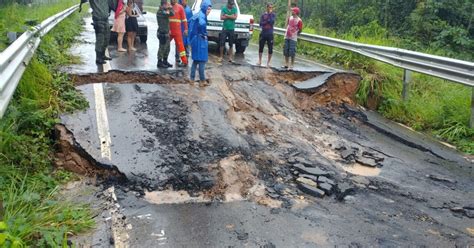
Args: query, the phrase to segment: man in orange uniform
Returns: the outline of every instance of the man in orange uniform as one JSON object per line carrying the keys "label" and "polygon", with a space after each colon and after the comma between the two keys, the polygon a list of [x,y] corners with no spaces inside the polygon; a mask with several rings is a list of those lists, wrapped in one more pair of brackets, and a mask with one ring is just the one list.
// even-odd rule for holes
{"label": "man in orange uniform", "polygon": [[184,25],[184,35],[187,36],[188,30],[187,20],[185,14],[184,9],[181,5],[177,3],[177,0],[171,0],[172,7],[174,11],[174,15],[169,17],[170,33],[170,40],[174,39],[180,55],[181,61],[178,66],[182,67],[186,67],[188,63],[184,46],[183,40],[183,36],[181,24],[182,22]]}

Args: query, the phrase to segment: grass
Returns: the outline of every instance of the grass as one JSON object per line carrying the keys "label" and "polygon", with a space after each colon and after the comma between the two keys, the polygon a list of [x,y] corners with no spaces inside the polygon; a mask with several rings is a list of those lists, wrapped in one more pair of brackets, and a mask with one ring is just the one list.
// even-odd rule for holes
{"label": "grass", "polygon": [[70,7],[79,3],[79,1],[73,0],[59,0],[55,2],[43,5],[34,4],[29,6],[27,5],[21,5],[16,3],[4,5],[2,5],[0,0],[0,52],[4,50],[8,45],[7,32],[14,32],[21,33],[27,30],[31,25],[31,21],[38,24],[45,19]]}
{"label": "grass", "polygon": [[[77,58],[65,53],[81,30],[82,17],[76,13],[61,23],[46,36],[42,40],[41,44],[24,73],[13,98],[4,117],[0,121],[0,230],[0,247],[15,247],[32,246],[51,247],[66,246],[68,236],[80,232],[93,226],[92,215],[87,206],[77,206],[70,203],[57,200],[58,187],[72,178],[72,173],[59,170],[54,170],[52,166],[54,141],[50,140],[53,125],[58,122],[57,118],[60,113],[85,108],[87,104],[86,100],[77,92],[66,74],[58,70],[59,66],[77,61]],[[51,14],[58,12],[71,5],[72,1],[64,0],[45,12]],[[6,9],[12,11],[16,8],[12,6],[0,6],[0,13],[5,13]],[[2,19],[2,23],[7,22]]]}
{"label": "grass", "polygon": [[[453,82],[418,73],[413,73],[408,100],[404,101],[401,98],[403,75],[403,69],[392,66],[349,51],[302,41],[298,41],[298,53],[337,67],[353,70],[360,74],[363,78],[360,84],[356,97],[359,104],[378,111],[386,117],[432,135],[441,140],[452,143],[460,150],[470,154],[474,154],[474,129],[469,128],[471,93],[471,88]],[[348,34],[338,35],[333,31],[317,26],[318,34],[331,37],[369,44],[399,47],[406,47],[405,41],[389,37],[387,31],[374,22],[362,27],[354,27]],[[275,36],[275,44],[277,49],[281,49],[283,44],[283,36]],[[316,33],[314,28],[306,27],[304,33]],[[424,52],[438,54],[447,53],[444,51],[435,51],[429,50]],[[254,42],[258,37],[258,31],[253,36]]]}

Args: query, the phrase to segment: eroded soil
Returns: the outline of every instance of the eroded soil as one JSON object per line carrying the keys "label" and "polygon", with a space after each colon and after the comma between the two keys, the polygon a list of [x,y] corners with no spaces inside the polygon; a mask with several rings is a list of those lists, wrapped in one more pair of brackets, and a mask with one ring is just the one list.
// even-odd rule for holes
{"label": "eroded soil", "polygon": [[[161,204],[187,202],[183,197],[195,202],[210,201],[223,201],[228,202],[249,200],[265,206],[295,210],[307,209],[317,203],[324,211],[339,215],[347,215],[347,229],[351,225],[357,226],[361,218],[378,226],[387,221],[391,223],[379,234],[389,240],[381,245],[418,244],[436,245],[473,244],[470,231],[474,211],[470,207],[472,203],[473,171],[472,164],[460,157],[456,159],[432,155],[439,153],[423,147],[413,148],[375,131],[366,125],[367,118],[364,113],[356,108],[353,98],[360,79],[357,75],[342,73],[331,77],[325,84],[308,92],[297,91],[293,84],[317,77],[321,72],[287,72],[247,66],[234,66],[227,71],[220,67],[211,68],[208,72],[212,77],[209,87],[201,87],[174,74],[135,73],[115,71],[104,74],[75,75],[75,81],[85,92],[89,83],[108,82],[104,87],[105,98],[110,110],[121,112],[110,124],[113,136],[127,136],[126,142],[118,145],[129,149],[111,148],[116,150],[111,162],[129,181],[119,186],[136,192],[150,202]],[[335,244],[337,240],[356,240],[355,244],[371,244],[349,233],[324,238],[329,244]],[[394,243],[390,237],[390,229],[402,234],[406,242]],[[66,117],[64,125],[75,130],[83,128]],[[433,231],[425,236],[414,235],[410,230],[420,230],[424,233],[428,229]],[[75,146],[80,147],[93,137],[85,135]],[[120,132],[114,133],[114,125],[119,126],[133,122]],[[129,137],[124,129],[135,130]],[[122,107],[124,100],[131,104],[127,108]],[[137,96],[134,100],[125,97],[132,94]],[[329,228],[328,232],[338,233],[337,229]],[[87,113],[77,113],[82,120]],[[306,239],[319,239],[310,234]],[[350,204],[352,211],[342,205]],[[119,88],[115,83],[124,83]],[[89,170],[75,169],[79,172]],[[405,231],[400,226],[408,227]]]}

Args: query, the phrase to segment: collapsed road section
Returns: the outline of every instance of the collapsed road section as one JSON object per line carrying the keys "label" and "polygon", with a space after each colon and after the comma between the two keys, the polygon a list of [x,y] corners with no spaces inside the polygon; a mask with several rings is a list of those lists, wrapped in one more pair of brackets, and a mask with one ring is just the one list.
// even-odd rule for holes
{"label": "collapsed road section", "polygon": [[[302,157],[315,157],[312,163],[306,162],[304,166],[322,166],[324,170],[335,170],[326,158],[314,149],[314,133],[299,122],[316,124],[311,112],[317,107],[329,105],[336,106],[343,102],[351,104],[360,79],[358,75],[348,73],[332,74],[321,83],[315,84],[312,90],[301,91],[292,83],[314,81],[326,74],[322,72],[283,72],[242,66],[233,74],[213,77],[211,87],[200,88],[176,75],[171,74],[161,75],[148,72],[126,72],[114,71],[102,74],[75,75],[75,82],[82,87],[99,82],[114,82],[105,85],[104,89],[111,129],[113,154],[110,163],[115,165],[132,182],[150,191],[170,188],[195,192],[206,190],[209,196],[214,192],[222,192],[220,180],[221,170],[220,162],[232,157],[244,163],[262,177],[272,173],[274,169],[289,171],[295,169],[290,164],[301,165],[300,163],[285,163],[297,153]],[[319,185],[319,189],[331,195],[335,183],[324,173],[317,175],[312,175],[318,177],[315,182],[327,179],[328,181]],[[80,135],[86,146],[91,148],[95,134],[85,135],[84,131],[97,129],[89,120]],[[64,117],[64,123],[70,130],[77,130],[85,122],[67,122],[76,118]],[[115,83],[127,83],[119,88]],[[248,182],[246,186],[251,186],[257,182]]]}
{"label": "collapsed road section", "polygon": [[[164,203],[159,197],[163,192],[186,192],[187,197],[204,201],[231,201],[250,200],[269,207],[293,209],[314,204],[314,199],[322,198],[326,208],[338,210],[330,205],[353,201],[356,194],[367,195],[367,201],[358,205],[372,208],[375,215],[388,211],[405,213],[397,216],[396,225],[403,223],[413,229],[427,229],[426,223],[417,223],[421,219],[436,229],[437,237],[417,237],[399,229],[409,240],[418,239],[427,244],[451,244],[458,241],[465,245],[470,239],[466,219],[472,218],[471,204],[473,183],[473,164],[452,150],[448,158],[432,155],[449,153],[412,148],[367,126],[364,121],[366,114],[354,107],[353,97],[358,87],[360,76],[349,73],[337,73],[282,71],[246,66],[233,66],[231,71],[222,72],[220,67],[210,68],[211,84],[207,87],[201,87],[183,78],[179,71],[164,75],[147,72],[127,72],[115,71],[99,74],[74,75],[75,81],[92,106],[88,111],[62,116],[62,123],[75,137],[75,145],[85,151],[100,165],[111,164],[128,179],[123,186],[158,203]],[[101,156],[103,145],[97,137],[97,98],[92,85],[99,84],[103,88],[110,139],[111,158]],[[357,225],[357,218],[348,218],[348,224]],[[383,221],[378,217],[364,216],[372,221]],[[394,198],[399,202],[395,207],[392,200],[380,200]]]}

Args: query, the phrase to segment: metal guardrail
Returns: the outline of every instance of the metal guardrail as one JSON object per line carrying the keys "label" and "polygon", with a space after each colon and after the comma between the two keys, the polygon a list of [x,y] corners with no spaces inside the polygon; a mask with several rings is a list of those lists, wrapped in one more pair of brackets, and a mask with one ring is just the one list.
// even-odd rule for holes
{"label": "metal guardrail", "polygon": [[0,54],[0,118],[3,116],[26,67],[34,53],[40,42],[40,37],[44,36],[47,33],[60,22],[74,12],[79,7],[76,5],[62,12],[48,18],[38,25],[25,32],[14,42]]}

